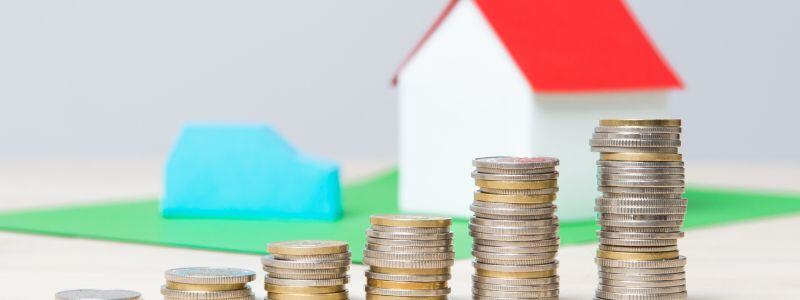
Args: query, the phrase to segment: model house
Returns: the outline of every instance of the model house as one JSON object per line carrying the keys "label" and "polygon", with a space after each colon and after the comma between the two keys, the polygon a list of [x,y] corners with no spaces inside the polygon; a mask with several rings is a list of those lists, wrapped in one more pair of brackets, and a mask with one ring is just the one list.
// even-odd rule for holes
{"label": "model house", "polygon": [[400,146],[399,153],[400,189],[400,206],[404,211],[467,216],[475,187],[471,176],[471,161],[474,157],[504,155],[535,156],[554,156],[561,159],[558,197],[559,215],[566,220],[592,217],[596,186],[596,153],[591,152],[588,142],[598,119],[665,117],[669,91],[681,87],[681,82],[644,32],[623,1],[614,0],[452,0],[399,69],[394,80],[399,94]]}

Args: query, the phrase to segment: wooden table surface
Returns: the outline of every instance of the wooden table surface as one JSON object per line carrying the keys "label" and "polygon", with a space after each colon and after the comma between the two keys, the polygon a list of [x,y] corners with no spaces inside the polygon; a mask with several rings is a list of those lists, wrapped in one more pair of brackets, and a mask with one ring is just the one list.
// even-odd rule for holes
{"label": "wooden table surface", "polygon": [[[259,270],[259,277],[253,287],[258,296],[263,296],[259,256],[101,241],[0,232],[0,299],[16,300],[49,299],[59,290],[81,288],[122,288],[141,291],[147,299],[160,299],[159,288],[163,281],[163,271],[170,268],[188,266],[227,266]],[[690,231],[680,243],[681,253],[688,257],[687,276],[690,299],[800,299],[800,215]],[[0,163],[0,209],[17,209],[57,204],[115,199],[126,199],[159,195],[161,168],[158,160],[115,160],[95,161],[55,159],[51,160],[15,160]],[[688,165],[688,181],[694,184],[770,189],[800,192],[800,165],[785,163],[761,164],[693,164]],[[596,245],[562,247],[559,252],[562,299],[591,299],[596,283],[596,268],[592,260]],[[469,260],[459,260],[453,268],[453,299],[470,299],[471,266]],[[392,164],[371,162],[359,164],[346,164],[343,173],[346,180],[358,178]],[[354,265],[351,271],[350,291],[353,299],[363,299],[364,266]],[[751,174],[770,174],[755,178]]]}

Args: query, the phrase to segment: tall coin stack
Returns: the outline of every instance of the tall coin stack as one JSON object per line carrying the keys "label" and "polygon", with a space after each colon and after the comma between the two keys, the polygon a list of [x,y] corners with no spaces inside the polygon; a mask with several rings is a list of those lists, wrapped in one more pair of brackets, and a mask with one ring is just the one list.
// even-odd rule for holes
{"label": "tall coin stack", "polygon": [[208,300],[217,299],[234,300],[251,300],[255,298],[247,282],[255,280],[255,273],[249,270],[233,268],[190,267],[167,270],[165,273],[166,284],[162,286],[161,292],[165,300],[203,299]]}
{"label": "tall coin stack", "polygon": [[681,230],[688,201],[681,196],[684,191],[684,164],[678,150],[680,145],[681,121],[674,119],[622,119],[618,120],[601,120],[590,142],[592,151],[601,153],[598,163],[598,188],[602,195],[596,199],[595,209],[598,213],[601,229],[598,233],[600,242],[596,260],[599,270],[599,283],[595,299],[686,299],[685,270],[686,258],[678,254],[677,239],[683,237]]}
{"label": "tall coin stack", "polygon": [[347,274],[351,261],[351,256],[347,243],[338,241],[324,241],[302,240],[296,241],[277,242],[269,244],[267,250],[271,254],[262,257],[263,270],[267,272],[265,279],[266,299],[280,300],[293,299],[339,300],[348,299],[348,292],[346,288],[349,278]]}
{"label": "tall coin stack", "polygon": [[371,226],[367,231],[367,242],[363,263],[371,268],[366,272],[367,284],[365,288],[368,300],[423,299],[427,300],[446,299],[450,291],[448,284],[450,277],[450,268],[454,262],[454,253],[452,245],[451,219],[447,217],[400,215],[372,215]]}
{"label": "tall coin stack", "polygon": [[476,273],[473,277],[473,299],[557,299],[559,294],[558,262],[556,258],[559,242],[558,233],[559,225],[554,202],[558,188],[557,181],[558,173],[555,169],[559,162],[557,158],[543,157],[532,158],[516,157],[486,157],[472,160],[476,170],[471,174],[480,190],[475,191],[471,210],[475,213],[470,222],[470,234],[474,238],[473,253]]}

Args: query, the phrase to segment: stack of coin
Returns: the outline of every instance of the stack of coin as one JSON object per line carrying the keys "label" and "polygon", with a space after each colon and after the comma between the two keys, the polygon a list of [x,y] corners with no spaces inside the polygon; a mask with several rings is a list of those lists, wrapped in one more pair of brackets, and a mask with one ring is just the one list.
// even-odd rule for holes
{"label": "stack of coin", "polygon": [[76,290],[70,290],[58,292],[55,296],[55,300],[138,300],[142,299],[140,293],[138,292],[127,290],[108,290],[86,289],[80,289]]}
{"label": "stack of coin", "polygon": [[255,299],[248,283],[255,279],[255,273],[249,270],[233,268],[199,267],[190,267],[188,268],[180,268],[168,270],[165,273],[166,284],[161,287],[161,292],[165,300],[204,299],[209,300],[213,299],[238,300],[250,300]]}
{"label": "stack of coin", "polygon": [[595,209],[598,213],[601,229],[598,233],[600,242],[596,260],[599,270],[599,283],[595,299],[686,299],[685,270],[686,258],[678,254],[677,239],[683,237],[681,230],[688,201],[681,196],[684,190],[684,164],[678,150],[680,145],[681,121],[674,119],[617,119],[613,120],[601,120],[590,142],[592,151],[601,153],[598,163],[598,186],[603,195],[596,199]]}
{"label": "stack of coin", "polygon": [[472,160],[476,170],[471,174],[479,188],[474,194],[474,203],[470,206],[475,215],[470,221],[470,234],[474,238],[473,253],[476,273],[473,277],[473,299],[557,299],[559,294],[558,262],[556,257],[559,244],[558,231],[559,225],[554,202],[558,188],[557,181],[558,173],[555,169],[559,162],[558,158],[542,157],[531,158],[521,157],[485,157]]}
{"label": "stack of coin", "polygon": [[423,299],[427,300],[446,299],[450,291],[448,284],[450,277],[450,268],[454,262],[454,253],[452,245],[451,218],[445,217],[398,215],[372,215],[371,220],[372,225],[367,231],[367,242],[363,263],[371,267],[367,272],[366,299],[384,300],[405,299]]}
{"label": "stack of coin", "polygon": [[339,241],[300,240],[270,243],[266,249],[270,254],[262,257],[263,270],[267,272],[265,278],[266,299],[284,300],[289,299],[303,299],[336,300],[348,299],[348,292],[346,288],[349,278],[347,274],[351,263],[351,255],[347,243]]}

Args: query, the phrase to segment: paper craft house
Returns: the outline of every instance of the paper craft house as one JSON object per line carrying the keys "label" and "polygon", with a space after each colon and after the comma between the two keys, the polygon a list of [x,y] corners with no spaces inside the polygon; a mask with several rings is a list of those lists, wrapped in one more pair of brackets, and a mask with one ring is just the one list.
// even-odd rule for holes
{"label": "paper craft house", "polygon": [[404,211],[469,216],[475,186],[470,176],[472,159],[476,157],[504,155],[537,156],[554,156],[561,158],[558,200],[560,218],[568,219],[592,218],[596,192],[595,165],[598,154],[590,152],[588,141],[599,118],[636,118],[665,117],[668,90],[682,87],[680,81],[639,26],[623,2],[617,0],[452,0],[399,69],[394,79],[399,95],[400,144],[399,155],[400,187],[400,206]]}
{"label": "paper craft house", "polygon": [[257,219],[304,219],[335,220],[342,214],[338,168],[334,163],[308,156],[297,151],[276,132],[267,126],[261,125],[201,125],[185,126],[166,163],[165,192],[161,207],[164,217],[234,218]]}

